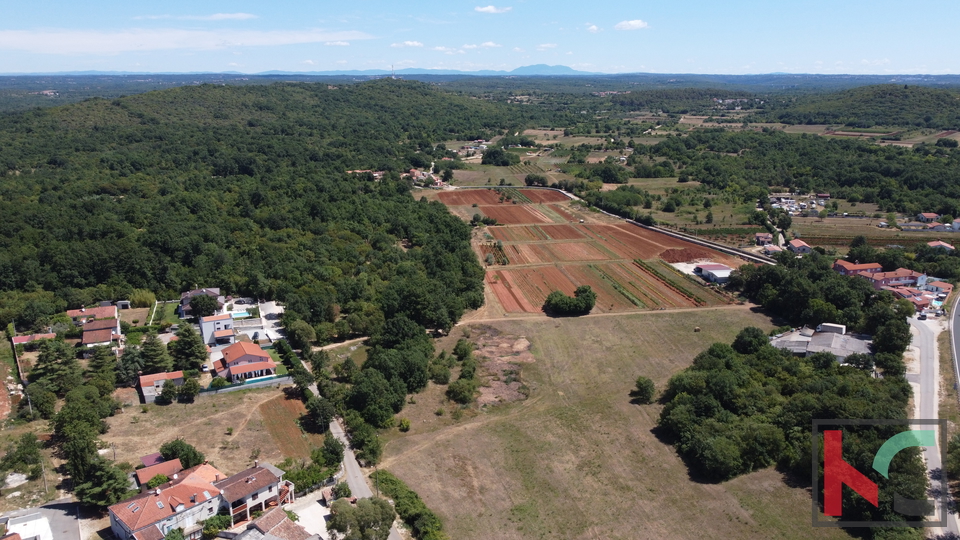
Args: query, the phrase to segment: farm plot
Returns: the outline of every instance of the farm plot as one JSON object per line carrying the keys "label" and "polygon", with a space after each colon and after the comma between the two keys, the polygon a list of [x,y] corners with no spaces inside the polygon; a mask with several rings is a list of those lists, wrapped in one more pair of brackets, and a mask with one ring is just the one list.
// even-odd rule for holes
{"label": "farm plot", "polygon": [[516,242],[554,240],[582,240],[587,237],[573,226],[567,225],[541,225],[543,226],[490,227],[488,230],[492,236],[498,240]]}
{"label": "farm plot", "polygon": [[650,301],[647,306],[653,308],[665,308],[694,307],[698,305],[691,294],[634,264],[630,265],[623,263],[612,263],[599,267],[602,271],[618,283],[630,294],[637,295]]}
{"label": "farm plot", "polygon": [[542,310],[538,307],[534,307],[525,297],[517,285],[510,272],[506,271],[489,271],[486,275],[486,281],[496,296],[501,305],[507,313],[519,313],[524,312],[535,313]]}
{"label": "farm plot", "polygon": [[550,219],[542,213],[525,205],[504,205],[500,206],[478,206],[479,210],[486,216],[497,220],[498,223],[509,224],[526,224],[551,223]]}
{"label": "farm plot", "polygon": [[560,192],[546,189],[539,190],[533,189],[523,189],[519,192],[535,203],[552,203],[563,202],[569,200],[568,196]]}
{"label": "farm plot", "polygon": [[560,262],[587,261],[595,261],[608,260],[609,256],[592,243],[578,242],[559,242],[557,243],[541,244],[537,243],[509,245],[504,248],[508,258],[512,264],[530,264]]}
{"label": "farm plot", "polygon": [[577,219],[576,217],[565,209],[558,205],[553,205],[548,205],[549,208],[565,220],[570,221],[576,221]]}
{"label": "farm plot", "polygon": [[501,195],[498,191],[486,189],[462,189],[453,191],[443,191],[438,194],[440,201],[449,206],[460,206],[476,204],[481,205],[489,205],[498,204]]}

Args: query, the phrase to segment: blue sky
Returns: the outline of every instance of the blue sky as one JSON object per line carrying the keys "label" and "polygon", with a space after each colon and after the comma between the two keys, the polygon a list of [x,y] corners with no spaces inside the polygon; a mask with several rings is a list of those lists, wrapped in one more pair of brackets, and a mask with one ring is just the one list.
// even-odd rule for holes
{"label": "blue sky", "polygon": [[93,70],[161,72],[216,72],[309,71],[419,67],[472,71],[482,69],[508,70],[529,64],[559,64],[594,72],[716,73],[735,74],[766,73],[939,74],[960,72],[960,57],[953,42],[960,17],[960,3],[955,0],[848,0],[775,2],[754,0],[595,1],[499,0],[494,4],[458,0],[405,2],[376,0],[288,2],[173,0],[158,2],[99,0],[91,2],[0,0],[0,73]]}

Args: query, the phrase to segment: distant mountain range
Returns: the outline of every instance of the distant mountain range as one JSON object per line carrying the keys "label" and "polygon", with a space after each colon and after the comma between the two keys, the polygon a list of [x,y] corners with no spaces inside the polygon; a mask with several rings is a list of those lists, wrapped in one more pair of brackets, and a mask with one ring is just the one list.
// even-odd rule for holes
{"label": "distant mountain range", "polygon": [[[563,65],[552,66],[544,64],[538,64],[529,66],[524,66],[508,71],[487,70],[469,71],[417,68],[405,68],[394,71],[388,70],[344,70],[300,72],[292,71],[279,71],[275,70],[258,73],[248,74],[232,71],[220,73],[232,75],[295,75],[318,76],[381,76],[394,74],[399,75],[465,75],[488,76],[553,76],[574,75],[578,76],[603,75],[602,73],[579,71]],[[175,75],[209,74],[213,72],[161,72],[91,71],[73,71],[69,72],[41,73],[5,73],[0,75],[7,76],[32,75],[71,75],[75,76],[94,75]]]}

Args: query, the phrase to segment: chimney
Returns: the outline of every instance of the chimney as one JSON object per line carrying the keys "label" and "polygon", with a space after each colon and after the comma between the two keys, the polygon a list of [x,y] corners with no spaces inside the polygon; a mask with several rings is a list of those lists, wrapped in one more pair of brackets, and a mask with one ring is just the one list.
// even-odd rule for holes
{"label": "chimney", "polygon": [[204,460],[203,463],[203,465],[207,465],[208,464],[208,460]]}
{"label": "chimney", "polygon": [[259,460],[255,460],[254,466],[257,467],[259,467]]}
{"label": "chimney", "polygon": [[190,502],[192,503],[196,503],[197,498],[197,494],[193,494],[191,497]]}

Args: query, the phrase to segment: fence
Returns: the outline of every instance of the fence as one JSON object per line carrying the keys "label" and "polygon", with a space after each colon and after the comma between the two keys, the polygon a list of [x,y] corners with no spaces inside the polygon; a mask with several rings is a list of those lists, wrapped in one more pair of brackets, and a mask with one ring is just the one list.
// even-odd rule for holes
{"label": "fence", "polygon": [[215,389],[210,388],[201,390],[201,395],[215,393],[217,394],[247,389],[261,388],[276,385],[278,386],[284,384],[292,383],[292,377],[288,376],[272,376],[274,377],[260,378],[254,382],[249,383],[235,384]]}

